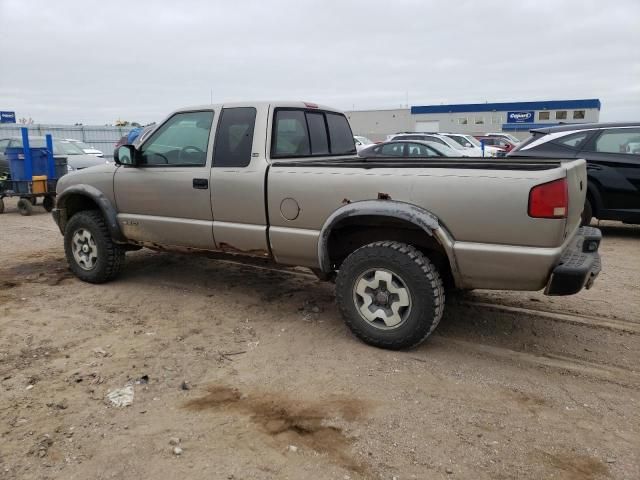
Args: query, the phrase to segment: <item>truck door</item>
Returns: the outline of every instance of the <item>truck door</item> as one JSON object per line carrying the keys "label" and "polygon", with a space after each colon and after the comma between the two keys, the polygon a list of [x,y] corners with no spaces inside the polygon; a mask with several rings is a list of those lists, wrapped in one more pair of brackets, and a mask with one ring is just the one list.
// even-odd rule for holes
{"label": "truck door", "polygon": [[268,108],[236,107],[223,109],[217,126],[211,178],[212,188],[213,231],[218,249],[226,252],[268,257],[267,221],[265,202],[265,180],[267,168],[265,131],[267,133]]}
{"label": "truck door", "polygon": [[214,114],[212,109],[175,113],[140,146],[140,161],[138,166],[120,166],[114,176],[114,190],[120,226],[126,237],[134,240],[162,245],[210,249],[215,248],[212,230],[213,221],[210,196],[210,135]]}

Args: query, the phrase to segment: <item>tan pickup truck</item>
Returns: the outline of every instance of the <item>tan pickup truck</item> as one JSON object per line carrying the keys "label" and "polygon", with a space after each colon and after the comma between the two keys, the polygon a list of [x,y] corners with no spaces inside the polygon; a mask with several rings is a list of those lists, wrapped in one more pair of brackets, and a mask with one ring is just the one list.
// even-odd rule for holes
{"label": "tan pickup truck", "polygon": [[598,250],[601,236],[597,229],[579,226],[586,189],[585,161],[555,159],[497,160],[418,157],[370,159],[356,157],[352,132],[345,116],[334,109],[303,102],[208,105],[175,111],[138,145],[124,145],[115,152],[116,165],[104,165],[69,174],[59,181],[54,218],[64,236],[65,253],[71,269],[82,280],[99,284],[115,277],[122,268],[127,250],[145,248],[227,252],[234,255],[263,257],[280,264],[310,267],[320,279],[335,280],[337,303],[350,329],[367,344],[394,349],[413,347],[428,337],[442,318],[446,289],[541,290],[550,295],[571,295],[592,284],[600,269]]}

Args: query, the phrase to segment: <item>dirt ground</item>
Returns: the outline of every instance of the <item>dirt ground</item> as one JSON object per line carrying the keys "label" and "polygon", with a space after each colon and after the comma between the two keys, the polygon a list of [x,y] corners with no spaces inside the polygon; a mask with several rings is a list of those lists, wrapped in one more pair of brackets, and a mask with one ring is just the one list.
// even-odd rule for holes
{"label": "dirt ground", "polygon": [[[412,352],[391,352],[368,347],[351,336],[337,313],[332,288],[300,270],[281,271],[220,260],[143,250],[128,254],[125,271],[117,281],[99,286],[79,282],[66,270],[61,237],[50,216],[38,207],[32,217],[20,217],[13,202],[0,218],[0,478],[5,479],[370,479],[640,479],[640,227],[611,223],[603,226],[603,271],[592,290],[570,297],[547,298],[540,293],[478,292],[448,298],[444,319],[432,338]],[[106,394],[129,385],[135,391],[132,405],[119,408],[108,404]]]}

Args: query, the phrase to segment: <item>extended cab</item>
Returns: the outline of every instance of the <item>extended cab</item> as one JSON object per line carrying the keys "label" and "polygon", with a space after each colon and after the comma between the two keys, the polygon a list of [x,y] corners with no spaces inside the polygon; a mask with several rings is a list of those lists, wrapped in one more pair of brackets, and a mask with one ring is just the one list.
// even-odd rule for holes
{"label": "extended cab", "polygon": [[321,279],[336,280],[337,305],[351,330],[365,342],[384,348],[408,348],[422,342],[435,328],[443,315],[445,288],[472,289],[544,290],[548,295],[567,295],[591,286],[600,269],[598,250],[601,234],[596,228],[579,228],[586,190],[585,161],[553,159],[499,160],[448,158],[358,158],[351,129],[344,115],[333,109],[303,102],[208,105],[175,111],[138,145],[123,145],[115,153],[116,165],[104,165],[64,176],[59,182],[54,218],[64,236],[65,255],[73,272],[82,280],[99,284],[115,277],[123,265],[126,251],[141,247],[217,252],[266,258],[280,264],[310,267]]}

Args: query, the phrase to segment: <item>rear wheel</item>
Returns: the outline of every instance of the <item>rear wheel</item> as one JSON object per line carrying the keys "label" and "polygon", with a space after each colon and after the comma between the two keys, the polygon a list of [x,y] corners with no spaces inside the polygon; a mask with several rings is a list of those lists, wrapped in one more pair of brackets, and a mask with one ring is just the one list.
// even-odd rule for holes
{"label": "rear wheel", "polygon": [[114,278],[121,271],[125,258],[125,249],[113,242],[103,217],[99,211],[92,210],[78,213],[72,217],[66,225],[64,239],[65,253],[69,266],[76,276],[84,281],[92,283],[104,283]]}
{"label": "rear wheel", "polygon": [[592,207],[590,201],[586,198],[584,208],[582,214],[582,219],[581,223],[582,225],[586,225],[588,226],[590,224],[593,217],[593,212]]}
{"label": "rear wheel", "polygon": [[387,349],[402,349],[414,347],[426,339],[434,330],[442,317],[444,306],[444,286],[438,271],[426,256],[414,247],[400,242],[382,241],[367,245],[355,251],[345,259],[338,273],[336,283],[336,296],[338,305],[347,325],[356,336],[368,344]]}

